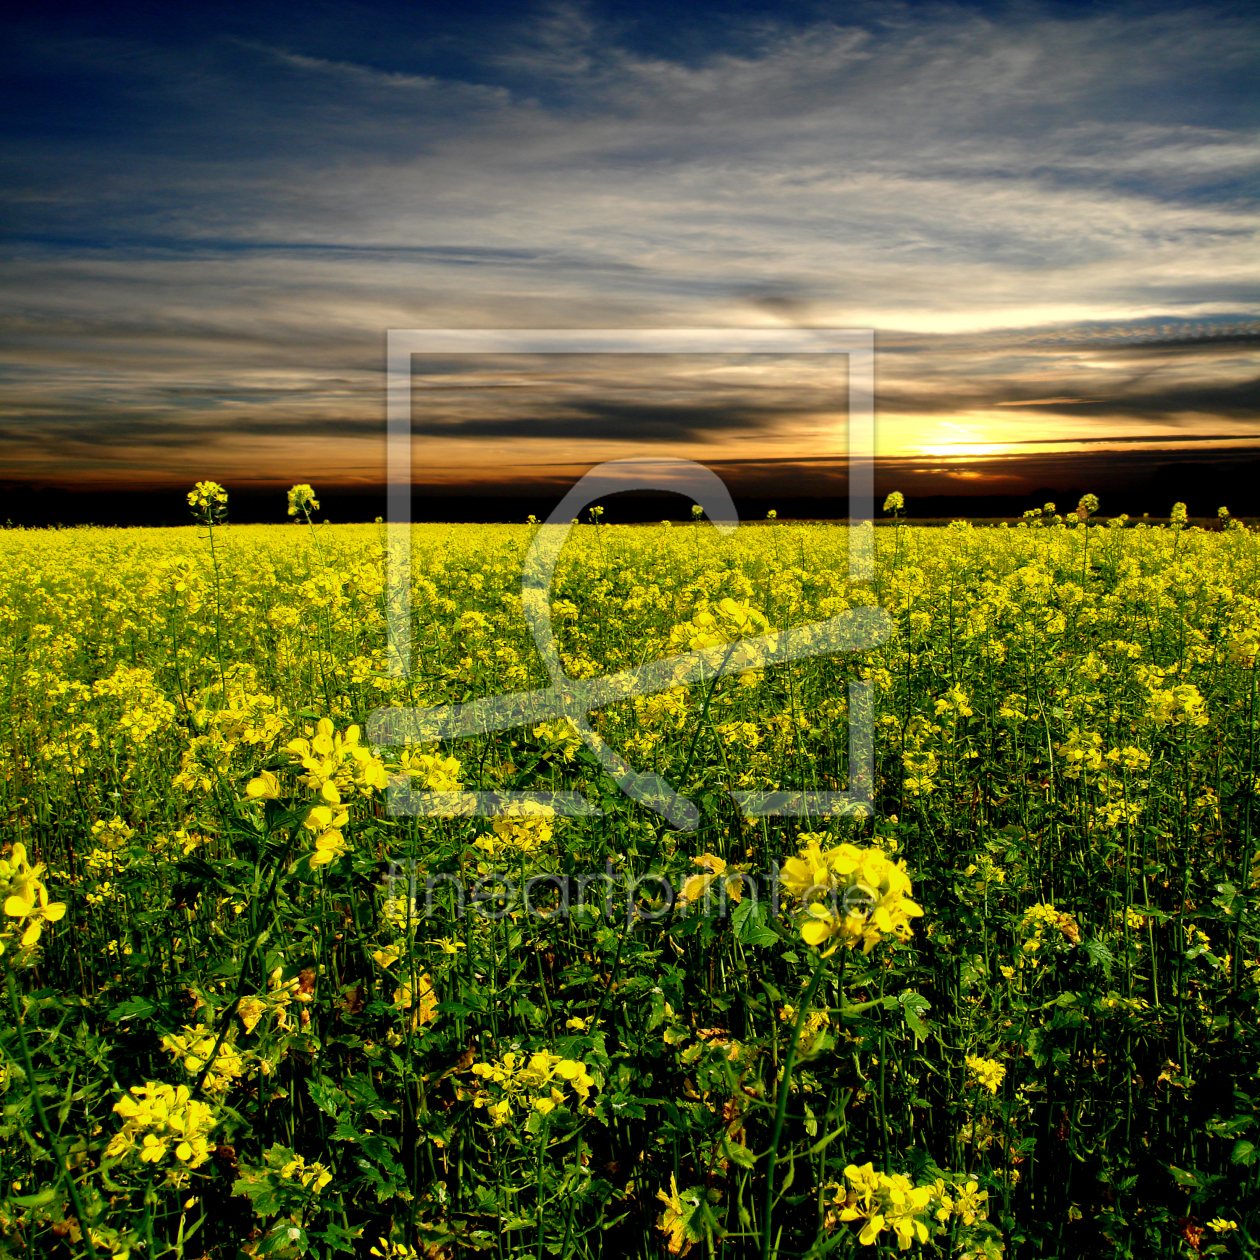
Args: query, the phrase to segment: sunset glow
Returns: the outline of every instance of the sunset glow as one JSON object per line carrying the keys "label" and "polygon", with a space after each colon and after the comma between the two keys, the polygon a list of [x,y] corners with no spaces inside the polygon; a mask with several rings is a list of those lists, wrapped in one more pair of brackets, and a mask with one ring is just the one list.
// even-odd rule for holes
{"label": "sunset glow", "polygon": [[[1252,283],[1259,218],[1244,189],[1256,165],[1252,17],[1195,21],[1180,10],[970,4],[970,18],[912,3],[900,17],[753,4],[739,21],[705,2],[675,13],[656,4],[505,8],[486,2],[454,16],[383,6],[367,34],[344,44],[327,23],[210,6],[195,24],[89,9],[15,25],[7,45],[23,98],[5,154],[6,247],[0,285],[9,313],[0,371],[0,484],[15,495],[49,489],[169,491],[208,475],[245,492],[303,482],[379,495],[384,481],[384,336],[387,328],[873,328],[880,485],[926,458],[914,494],[1030,493],[1052,483],[1156,494],[1158,468],[1256,446],[1260,309]],[[516,360],[416,363],[415,464],[428,494],[555,496],[593,463],[634,454],[674,454],[722,468],[738,496],[827,500],[843,494],[845,364],[759,359],[625,365]]]}

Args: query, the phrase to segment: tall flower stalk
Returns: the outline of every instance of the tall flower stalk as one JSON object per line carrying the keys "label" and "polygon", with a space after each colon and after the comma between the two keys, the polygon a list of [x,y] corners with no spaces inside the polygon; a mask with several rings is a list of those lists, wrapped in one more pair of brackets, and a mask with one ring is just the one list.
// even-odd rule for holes
{"label": "tall flower stalk", "polygon": [[227,704],[227,690],[222,648],[220,574],[214,535],[215,526],[226,522],[228,496],[224,487],[214,481],[200,481],[188,494],[187,499],[197,523],[207,525],[211,555],[215,595],[215,630],[216,654],[222,690],[223,704]]}

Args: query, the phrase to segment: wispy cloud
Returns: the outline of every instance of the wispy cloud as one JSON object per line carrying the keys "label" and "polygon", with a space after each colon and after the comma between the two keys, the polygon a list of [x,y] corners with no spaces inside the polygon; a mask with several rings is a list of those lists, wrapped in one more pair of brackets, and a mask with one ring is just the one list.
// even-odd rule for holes
{"label": "wispy cloud", "polygon": [[[1072,433],[1130,422],[1155,434],[1255,417],[1257,209],[1249,189],[1260,155],[1260,123],[1251,91],[1258,22],[1235,12],[1102,10],[1068,19],[1031,6],[997,20],[978,8],[894,9],[850,23],[748,21],[705,56],[634,44],[593,8],[563,5],[523,12],[495,37],[441,38],[442,57],[418,53],[401,69],[395,46],[423,45],[401,10],[377,41],[335,58],[277,30],[268,39],[212,35],[196,47],[28,34],[13,53],[29,72],[93,82],[106,123],[29,118],[3,143],[6,256],[0,282],[8,353],[0,361],[0,458],[53,477],[59,466],[91,467],[93,433],[103,461],[147,443],[183,455],[161,463],[173,475],[204,461],[288,459],[280,441],[305,426],[313,452],[347,451],[359,476],[381,465],[383,330],[401,326],[667,326],[782,323],[879,329],[880,401],[889,446],[926,441],[936,417],[1027,426],[1064,416]],[[431,428],[457,461],[461,434],[483,443],[477,463],[562,441],[575,461],[610,444],[710,448],[715,440],[818,442],[791,403],[724,394],[710,406],[675,409],[569,398]]]}

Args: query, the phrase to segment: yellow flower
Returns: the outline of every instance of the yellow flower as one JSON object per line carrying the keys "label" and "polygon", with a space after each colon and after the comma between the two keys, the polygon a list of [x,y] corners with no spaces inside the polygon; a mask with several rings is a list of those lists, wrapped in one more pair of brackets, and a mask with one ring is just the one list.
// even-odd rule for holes
{"label": "yellow flower", "polygon": [[274,774],[268,771],[263,771],[246,785],[246,796],[252,800],[274,800],[279,799],[280,793],[279,784]]}
{"label": "yellow flower", "polygon": [[237,1013],[247,1033],[252,1033],[267,1008],[267,1003],[258,997],[248,996],[241,999],[237,1008]]}
{"label": "yellow flower", "polygon": [[978,1217],[983,1220],[985,1216],[985,1204],[988,1198],[988,1191],[978,1192],[978,1183],[970,1179],[958,1192],[953,1211],[962,1219],[964,1225],[971,1226]]}
{"label": "yellow flower", "polygon": [[[183,1062],[183,1066],[190,1076],[199,1075],[209,1060],[217,1039],[214,1033],[185,1025],[181,1034],[166,1034],[161,1041],[162,1048]],[[247,1065],[246,1058],[231,1042],[225,1040],[220,1047],[205,1081],[206,1091],[216,1093],[226,1091],[244,1074]]]}
{"label": "yellow flower", "polygon": [[1005,1066],[996,1060],[983,1058],[979,1056],[966,1055],[966,1064],[969,1070],[982,1087],[988,1089],[990,1093],[996,1095],[1005,1076],[1006,1070]]}
{"label": "yellow flower", "polygon": [[[807,1013],[801,1029],[801,1047],[807,1050],[818,1034],[825,1028],[830,1026],[830,1016],[826,1009],[814,1009]],[[797,1013],[796,1007],[786,1003],[780,1010],[780,1019],[787,1024],[794,1026]]]}
{"label": "yellow flower", "polygon": [[400,752],[398,763],[400,770],[405,774],[421,777],[427,790],[435,792],[458,792],[461,788],[461,764],[455,757],[438,754],[418,753],[405,749]]}
{"label": "yellow flower", "polygon": [[218,1121],[209,1105],[191,1098],[189,1087],[150,1082],[144,1085],[135,1086],[115,1104],[113,1110],[123,1118],[123,1127],[110,1141],[104,1154],[110,1158],[121,1158],[135,1150],[142,1163],[157,1163],[170,1154],[191,1170],[207,1162],[210,1156],[208,1134]]}
{"label": "yellow flower", "polygon": [[194,489],[187,494],[187,501],[190,506],[199,509],[214,509],[226,504],[228,500],[227,491],[218,483],[206,480],[195,483]]}
{"label": "yellow flower", "polygon": [[385,789],[389,780],[383,762],[376,758],[369,747],[360,744],[360,728],[356,725],[349,726],[340,734],[330,719],[321,717],[313,734],[291,740],[285,746],[285,750],[305,771],[297,780],[307,787],[318,792],[325,801],[335,804],[340,802],[342,792],[367,792],[374,789]]}
{"label": "yellow flower", "polygon": [[[702,868],[705,873],[689,875],[683,883],[682,896],[689,903],[694,902],[704,895],[713,883],[726,874],[728,868],[726,861],[711,853],[706,853],[692,859],[692,864]],[[724,886],[728,895],[737,903],[742,900],[743,886],[744,881],[738,873],[733,870],[731,876],[724,880]]]}
{"label": "yellow flower", "polygon": [[494,818],[492,826],[497,842],[484,835],[474,842],[475,846],[492,853],[501,848],[513,849],[523,852],[534,852],[549,842],[553,835],[554,810],[549,806],[527,802],[508,806],[511,812]]}
{"label": "yellow flower", "polygon": [[879,847],[860,849],[845,843],[824,852],[814,835],[801,836],[809,842],[799,855],[784,862],[781,872],[781,883],[804,903],[800,934],[805,943],[819,947],[832,940],[851,949],[860,943],[867,955],[881,939],[892,937],[903,942],[911,936],[910,919],[924,913],[909,896],[911,889],[904,860],[895,862]]}
{"label": "yellow flower", "polygon": [[1079,944],[1081,937],[1080,928],[1072,914],[1060,911],[1051,903],[1037,903],[1024,912],[1021,923],[1023,930],[1032,934],[1030,938],[1023,943],[1023,951],[1030,954],[1039,951],[1044,941],[1044,933],[1051,928],[1058,928],[1072,944]]}
{"label": "yellow flower", "polygon": [[341,829],[348,820],[348,812],[340,808],[336,813],[330,805],[317,805],[309,811],[304,822],[305,827],[318,833],[315,840],[315,849],[310,861],[313,867],[326,865],[348,851]]}
{"label": "yellow flower", "polygon": [[928,1208],[936,1192],[933,1186],[915,1186],[905,1175],[876,1172],[871,1163],[861,1166],[849,1165],[844,1170],[851,1187],[847,1194],[836,1186],[832,1202],[843,1205],[836,1218],[841,1222],[866,1221],[858,1236],[859,1245],[874,1245],[884,1229],[890,1229],[897,1238],[899,1250],[907,1250],[916,1241],[925,1243],[930,1235],[921,1217]]}
{"label": "yellow flower", "polygon": [[20,920],[17,924],[10,925],[0,920],[0,955],[4,952],[6,941],[11,940],[20,926],[19,946],[25,950],[38,943],[44,923],[56,923],[66,914],[66,904],[59,902],[50,902],[47,888],[42,879],[45,869],[42,863],[32,866],[28,863],[25,845],[18,843],[13,845],[8,859],[0,859],[0,893],[4,918]]}
{"label": "yellow flower", "polygon": [[373,1246],[369,1250],[371,1255],[379,1257],[383,1260],[418,1260],[418,1253],[415,1248],[407,1244],[389,1241],[383,1237],[379,1238],[380,1247]]}
{"label": "yellow flower", "polygon": [[332,1174],[322,1163],[314,1162],[308,1164],[301,1155],[295,1155],[293,1159],[284,1164],[280,1169],[280,1176],[287,1180],[294,1180],[317,1195],[332,1181]]}
{"label": "yellow flower", "polygon": [[474,1108],[485,1108],[496,1126],[506,1123],[511,1117],[513,1107],[527,1108],[546,1114],[566,1101],[564,1086],[570,1088],[580,1104],[586,1104],[595,1082],[584,1063],[544,1051],[533,1052],[523,1064],[517,1051],[508,1051],[500,1060],[473,1064],[472,1073],[493,1088],[474,1097]]}
{"label": "yellow flower", "polygon": [[310,484],[299,484],[292,487],[287,493],[288,501],[288,516],[294,516],[311,511],[319,511],[320,505]]}

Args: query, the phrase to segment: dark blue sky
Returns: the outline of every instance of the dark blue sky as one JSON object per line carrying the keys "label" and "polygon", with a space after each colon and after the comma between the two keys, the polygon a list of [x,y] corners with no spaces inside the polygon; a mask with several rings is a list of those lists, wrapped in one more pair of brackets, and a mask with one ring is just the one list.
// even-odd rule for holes
{"label": "dark blue sky", "polygon": [[[946,456],[1062,439],[1227,440],[1257,432],[1256,349],[1260,310],[1256,281],[1260,22],[1245,5],[688,3],[487,4],[458,5],[18,5],[0,32],[4,124],[0,149],[0,483],[158,485],[189,479],[376,482],[382,474],[383,338],[387,327],[672,327],[764,324],[875,328],[880,348],[880,450],[924,457],[923,476],[966,487],[976,479]],[[425,417],[425,457],[447,482],[506,479],[647,450],[714,460],[815,455],[843,445],[833,408],[790,375],[753,381],[727,411],[677,393],[613,411],[592,379],[486,394],[475,408]],[[987,463],[983,488],[1002,490]]]}

